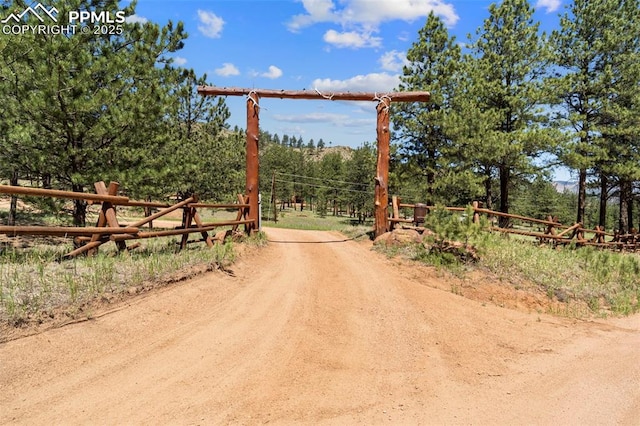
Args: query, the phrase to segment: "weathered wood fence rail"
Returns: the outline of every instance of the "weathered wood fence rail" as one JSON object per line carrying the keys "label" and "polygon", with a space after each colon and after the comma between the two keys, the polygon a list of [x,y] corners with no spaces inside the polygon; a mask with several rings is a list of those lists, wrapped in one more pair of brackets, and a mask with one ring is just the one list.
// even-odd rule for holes
{"label": "weathered wood fence rail", "polygon": [[[100,203],[101,207],[95,227],[10,226],[0,226],[0,234],[13,235],[29,235],[64,236],[73,237],[78,247],[63,257],[69,258],[84,254],[95,254],[99,246],[112,240],[120,251],[133,248],[126,245],[126,241],[130,240],[171,236],[181,236],[180,249],[186,248],[190,233],[200,233],[203,241],[211,248],[214,244],[213,238],[208,233],[219,227],[231,226],[234,233],[241,224],[256,229],[255,219],[248,218],[250,206],[246,196],[239,194],[237,203],[215,204],[199,203],[196,194],[175,204],[131,200],[127,197],[117,195],[120,183],[112,182],[107,187],[103,181],[94,183],[96,194],[26,187],[0,185],[0,194],[47,197],[82,200],[92,203]],[[121,225],[117,219],[115,206],[130,207],[143,207],[147,212],[151,209],[161,209],[161,210],[131,224]],[[182,224],[171,229],[142,231],[141,227],[145,225],[152,227],[152,222],[180,208],[183,212]],[[235,220],[205,223],[197,209],[238,209]]]}
{"label": "weathered wood fence rail", "polygon": [[[634,230],[627,234],[605,232],[603,228],[597,226],[593,229],[584,228],[580,222],[569,226],[561,224],[556,217],[549,216],[545,219],[540,219],[494,211],[479,207],[479,202],[475,202],[470,206],[473,212],[473,221],[479,223],[481,214],[485,214],[490,218],[504,218],[527,223],[531,225],[541,225],[545,227],[545,231],[533,231],[515,228],[511,225],[506,227],[490,226],[490,231],[526,236],[535,238],[541,242],[551,242],[558,245],[573,243],[578,246],[588,246],[629,251],[640,249],[640,234]],[[395,196],[392,199],[392,215],[389,219],[391,230],[397,223],[409,223],[419,226],[424,222],[424,214],[437,207],[423,204],[413,204],[401,203],[399,198]],[[469,207],[444,207],[447,211],[456,212],[464,212]],[[413,211],[412,217],[401,217],[400,213],[401,209]]]}

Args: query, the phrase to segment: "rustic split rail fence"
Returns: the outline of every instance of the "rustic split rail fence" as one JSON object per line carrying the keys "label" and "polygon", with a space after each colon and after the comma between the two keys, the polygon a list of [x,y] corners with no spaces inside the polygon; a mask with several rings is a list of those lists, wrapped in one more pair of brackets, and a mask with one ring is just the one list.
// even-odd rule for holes
{"label": "rustic split rail fence", "polygon": [[[491,226],[490,231],[535,238],[542,243],[552,243],[556,245],[574,244],[578,246],[590,246],[625,251],[635,251],[640,249],[640,234],[634,230],[630,233],[606,232],[602,227],[598,226],[593,229],[584,228],[580,222],[569,226],[561,224],[556,217],[549,216],[545,219],[538,219],[514,214],[510,214],[491,210],[480,207],[478,202],[473,202],[471,206],[473,213],[473,222],[480,223],[480,214],[484,214],[491,218],[507,218],[510,222],[517,221],[544,228],[538,231],[532,231],[524,229],[518,229],[512,226],[503,227]],[[391,230],[396,224],[407,223],[417,226],[424,224],[425,215],[436,207],[423,204],[403,204],[397,196],[392,196],[392,215],[389,220]],[[463,212],[468,209],[464,207],[444,207],[447,211],[458,212]],[[412,211],[412,217],[401,217],[401,209]]]}
{"label": "rustic split rail fence", "polygon": [[[245,233],[258,228],[257,220],[250,213],[251,207],[248,196],[239,193],[237,203],[217,204],[198,203],[198,197],[193,195],[174,204],[145,201],[134,201],[125,196],[118,195],[119,183],[111,182],[108,187],[103,181],[94,183],[96,194],[26,187],[0,185],[0,194],[85,200],[89,203],[101,205],[96,225],[91,227],[33,226],[0,226],[0,234],[10,235],[53,236],[73,237],[77,247],[63,257],[70,258],[83,254],[94,255],[100,246],[112,241],[120,251],[134,248],[138,245],[127,246],[126,241],[171,236],[181,236],[180,249],[186,248],[190,234],[198,233],[202,236],[199,241],[204,242],[211,248],[214,244],[214,239],[209,233],[217,228],[230,226],[235,233],[240,225],[245,225]],[[598,226],[593,229],[584,228],[582,224],[564,225],[555,218],[538,219],[481,208],[477,201],[471,204],[474,222],[479,222],[481,213],[491,218],[505,218],[511,221],[521,221],[543,229],[535,231],[510,226],[504,227],[490,226],[491,231],[536,238],[539,242],[548,242],[558,245],[574,244],[578,246],[590,246],[628,251],[640,250],[640,234],[634,230],[626,234],[606,232]],[[388,219],[388,230],[402,223],[420,226],[424,224],[426,214],[437,207],[423,204],[403,204],[398,196],[392,196],[392,213]],[[145,211],[160,210],[132,223],[120,224],[116,215],[116,206],[127,207],[143,207]],[[238,209],[235,220],[205,223],[202,219],[198,209]],[[181,224],[172,229],[152,230],[152,222],[180,209],[183,213]],[[463,212],[468,209],[464,207],[443,207],[448,211]],[[146,225],[150,227],[147,231],[140,229]],[[406,213],[401,218],[401,210]],[[407,210],[413,214],[407,215]]]}
{"label": "rustic split rail fence", "polygon": [[[95,254],[101,245],[113,241],[120,251],[136,247],[127,247],[125,241],[170,236],[182,236],[179,248],[184,249],[189,241],[189,234],[200,233],[204,243],[213,248],[214,240],[208,233],[220,227],[231,226],[234,233],[240,225],[245,225],[245,230],[256,228],[255,220],[248,217],[250,205],[246,196],[239,194],[237,203],[223,204],[215,204],[199,203],[195,194],[172,205],[164,203],[131,200],[127,197],[117,195],[120,183],[112,182],[107,186],[103,181],[94,183],[96,194],[14,186],[0,185],[0,194],[47,197],[82,200],[92,203],[100,203],[101,207],[96,225],[92,227],[28,226],[0,226],[0,233],[13,236],[19,235],[46,236],[61,236],[74,237],[77,247],[63,257],[70,258],[83,254]],[[153,209],[161,209],[156,213],[150,215],[131,224],[121,225],[116,216],[116,206],[129,207],[142,207],[149,211]],[[141,227],[148,224],[151,229],[151,222],[181,208],[183,212],[182,224],[172,229],[143,231]],[[202,219],[198,209],[238,209],[235,220],[205,223]]]}

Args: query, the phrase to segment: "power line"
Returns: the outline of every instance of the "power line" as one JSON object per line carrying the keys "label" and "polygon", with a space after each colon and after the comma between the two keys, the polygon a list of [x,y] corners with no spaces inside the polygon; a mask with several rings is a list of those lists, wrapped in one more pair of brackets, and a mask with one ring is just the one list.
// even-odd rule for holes
{"label": "power line", "polygon": [[353,192],[358,193],[371,194],[373,191],[356,190],[352,189],[343,188],[324,185],[321,185],[309,183],[293,181],[279,179],[275,179],[276,182],[283,183],[289,183],[298,185],[309,186],[317,188],[330,189],[346,192]]}
{"label": "power line", "polygon": [[367,186],[371,184],[367,183],[363,183],[351,182],[336,180],[334,179],[318,178],[310,176],[306,176],[286,173],[278,172],[274,172],[275,174],[285,176],[304,178],[306,179],[322,181],[322,182],[329,181],[339,183],[354,185],[363,186]]}

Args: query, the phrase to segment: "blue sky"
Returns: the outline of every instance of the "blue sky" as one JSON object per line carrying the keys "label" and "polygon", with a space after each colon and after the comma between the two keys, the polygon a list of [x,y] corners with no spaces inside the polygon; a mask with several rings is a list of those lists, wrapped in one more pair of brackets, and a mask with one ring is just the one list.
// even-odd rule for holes
{"label": "blue sky", "polygon": [[[164,25],[170,20],[183,22],[189,35],[184,48],[173,56],[176,63],[195,70],[199,75],[206,73],[211,84],[222,87],[231,87],[319,91],[326,94],[337,91],[365,91],[385,93],[397,87],[406,51],[411,47],[430,10],[439,15],[460,43],[467,41],[467,34],[474,34],[488,16],[488,7],[493,1],[476,0],[320,0],[138,0],[135,19],[152,21]],[[327,144],[357,147],[366,141],[375,143],[375,103],[356,103],[325,101],[261,99],[260,127],[273,133],[302,136],[305,141],[323,139]],[[536,10],[535,18],[545,30],[554,29],[568,0],[529,0]],[[231,112],[230,124],[245,127],[245,99],[237,97],[228,97],[227,102]]]}

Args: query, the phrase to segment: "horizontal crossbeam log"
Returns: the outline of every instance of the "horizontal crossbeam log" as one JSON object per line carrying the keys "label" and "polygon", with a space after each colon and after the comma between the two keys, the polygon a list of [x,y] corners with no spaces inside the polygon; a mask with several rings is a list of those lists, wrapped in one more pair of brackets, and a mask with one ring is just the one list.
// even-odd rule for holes
{"label": "horizontal crossbeam log", "polygon": [[229,221],[207,224],[201,227],[191,227],[186,229],[182,228],[171,230],[158,231],[144,232],[132,233],[132,235],[115,235],[111,236],[111,240],[116,241],[121,241],[133,239],[140,239],[160,237],[173,236],[195,233],[207,232],[219,227],[251,223],[254,221],[252,220],[240,220],[238,221]]}
{"label": "horizontal crossbeam log", "polygon": [[0,193],[17,195],[38,196],[72,199],[77,199],[89,201],[104,202],[109,202],[113,204],[124,204],[129,201],[128,197],[120,196],[104,195],[56,190],[27,187],[0,185]]}
{"label": "horizontal crossbeam log", "polygon": [[479,208],[474,210],[475,212],[480,213],[484,213],[490,215],[515,219],[529,222],[553,226],[557,228],[567,228],[567,226],[560,224],[562,223],[557,222],[539,219],[531,218],[519,215],[493,211],[493,210]]}
{"label": "horizontal crossbeam log", "polygon": [[250,206],[249,204],[227,203],[210,204],[204,203],[193,203],[188,205],[189,207],[200,208],[213,208],[226,209],[230,209],[249,208]]}
{"label": "horizontal crossbeam log", "polygon": [[136,227],[121,227],[117,228],[109,227],[58,227],[36,226],[0,226],[0,234],[13,235],[37,235],[60,236],[90,236],[94,234],[106,235],[111,234],[137,234],[140,230]]}
{"label": "horizontal crossbeam log", "polygon": [[538,232],[532,232],[508,228],[492,227],[489,230],[498,232],[507,233],[528,236],[543,239],[551,239],[557,241],[566,241],[568,242],[575,241],[579,243],[583,241],[579,240],[572,240],[571,238],[567,238],[563,236],[560,236]]}
{"label": "horizontal crossbeam log", "polygon": [[182,207],[184,207],[192,203],[197,201],[197,197],[194,196],[187,199],[169,207],[158,212],[134,223],[130,226],[140,227],[169,213]]}
{"label": "horizontal crossbeam log", "polygon": [[92,249],[99,247],[102,243],[103,245],[103,241],[94,241],[86,244],[70,252],[63,256],[64,259],[69,259],[84,253]]}
{"label": "horizontal crossbeam log", "polygon": [[368,92],[322,92],[315,90],[282,90],[254,89],[230,87],[198,86],[198,93],[202,95],[217,96],[246,96],[250,94],[256,94],[259,98],[302,99],[314,100],[355,101],[378,101],[383,97],[389,98],[393,102],[428,102],[430,98],[430,93],[425,91],[403,92],[378,93]]}
{"label": "horizontal crossbeam log", "polygon": [[[205,208],[212,208],[227,209],[248,208],[250,204],[226,203],[217,203],[213,204],[207,203],[193,203],[186,205],[186,207]],[[168,208],[172,206],[170,204],[159,202],[135,201],[130,200],[127,202],[120,205],[127,207],[138,207],[161,208]]]}
{"label": "horizontal crossbeam log", "polygon": [[156,208],[167,208],[171,206],[171,204],[159,202],[136,201],[129,200],[127,203],[121,204],[124,207],[135,207]]}

